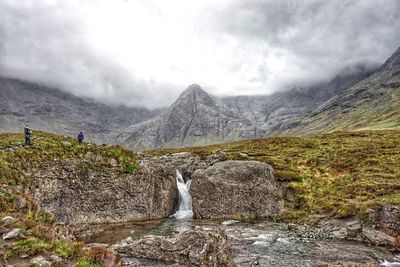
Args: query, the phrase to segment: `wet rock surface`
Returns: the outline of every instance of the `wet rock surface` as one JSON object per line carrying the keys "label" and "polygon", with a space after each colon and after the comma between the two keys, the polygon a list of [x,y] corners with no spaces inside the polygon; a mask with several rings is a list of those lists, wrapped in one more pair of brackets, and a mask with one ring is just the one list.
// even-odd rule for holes
{"label": "wet rock surface", "polygon": [[87,155],[85,160],[68,160],[44,163],[33,173],[33,183],[31,187],[32,195],[41,208],[53,214],[58,222],[64,224],[91,223],[132,221],[143,221],[153,219],[167,218],[173,211],[174,200],[177,194],[174,170],[156,162],[144,161],[138,170],[131,174],[124,171],[121,167],[103,166],[99,168],[96,164],[101,163],[104,159],[96,158],[92,155]]}
{"label": "wet rock surface", "polygon": [[293,235],[286,224],[261,223],[259,224],[234,224],[227,229],[227,233],[230,243],[234,250],[235,258],[235,262],[240,266],[250,266],[256,260],[259,266],[379,266],[381,260],[393,256],[380,248],[369,247],[358,242],[326,240],[327,239],[300,238]]}
{"label": "wet rock surface", "polygon": [[243,219],[262,218],[272,216],[278,214],[281,209],[281,196],[272,172],[272,167],[267,164],[254,161],[223,161],[216,163],[210,167],[204,170],[197,170],[192,176],[192,183],[191,187],[192,193],[194,217],[202,219],[206,218]]}
{"label": "wet rock surface", "polygon": [[395,228],[391,229],[394,231],[388,231],[387,228],[382,227],[377,224],[371,224],[371,222],[365,222],[355,218],[349,219],[330,219],[321,221],[318,225],[305,225],[289,224],[289,228],[292,230],[294,235],[303,238],[328,239],[349,240],[362,242],[376,246],[382,246],[399,250],[399,238],[395,231],[399,230]]}
{"label": "wet rock surface", "polygon": [[[160,261],[166,264],[171,264],[175,263],[182,264],[186,266],[234,266],[232,251],[229,245],[224,231],[218,229],[210,230],[204,230],[196,229],[183,232],[174,237],[168,238],[151,235],[135,240],[129,237],[110,247],[114,250],[126,256],[138,258],[143,258],[145,262],[154,261]],[[131,260],[132,266],[135,261]],[[136,263],[141,261],[136,259]]]}

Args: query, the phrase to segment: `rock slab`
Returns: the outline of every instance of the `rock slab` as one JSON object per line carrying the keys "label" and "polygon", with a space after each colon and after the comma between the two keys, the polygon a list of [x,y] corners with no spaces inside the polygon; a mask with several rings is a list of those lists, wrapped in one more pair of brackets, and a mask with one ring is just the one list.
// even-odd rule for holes
{"label": "rock slab", "polygon": [[280,191],[278,190],[276,182],[272,172],[273,170],[271,166],[267,164],[254,161],[223,161],[216,163],[212,166],[204,170],[197,170],[192,176],[192,186],[191,184],[194,217],[200,219],[210,218],[237,219],[252,219],[270,217],[279,213],[282,208]]}
{"label": "rock slab", "polygon": [[169,264],[177,263],[188,266],[217,267],[223,266],[230,267],[235,266],[233,259],[232,250],[228,243],[226,235],[224,231],[219,229],[213,230],[206,230],[197,229],[185,231],[174,238],[169,238],[157,236],[146,236],[138,240],[133,240],[131,237],[121,241],[110,248],[129,257],[135,257],[158,261]]}
{"label": "rock slab", "polygon": [[127,173],[119,167],[105,166],[100,167],[96,165],[107,159],[100,159],[88,154],[87,159],[71,160],[43,163],[32,176],[35,184],[31,186],[33,195],[40,208],[53,214],[57,222],[64,224],[95,223],[131,221],[141,221],[167,218],[173,211],[173,207],[177,192],[174,170],[157,163],[145,162],[133,174]]}

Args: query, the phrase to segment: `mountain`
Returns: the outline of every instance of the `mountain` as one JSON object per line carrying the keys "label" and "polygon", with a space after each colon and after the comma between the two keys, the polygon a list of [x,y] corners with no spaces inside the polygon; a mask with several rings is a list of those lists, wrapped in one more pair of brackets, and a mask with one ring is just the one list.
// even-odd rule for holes
{"label": "mountain", "polygon": [[344,70],[330,81],[307,88],[298,88],[265,96],[243,96],[223,98],[215,98],[209,95],[198,85],[190,85],[168,109],[152,111],[142,109],[119,106],[115,107],[97,103],[91,100],[78,98],[55,89],[12,79],[0,78],[0,132],[21,130],[26,121],[35,129],[45,130],[61,134],[74,135],[82,129],[90,141],[118,143],[134,149],[152,148],[171,146],[175,147],[208,144],[273,135],[302,134],[340,130],[400,128],[400,47],[378,70],[359,65]]}
{"label": "mountain", "polygon": [[179,146],[201,144],[207,144],[247,138],[254,135],[250,130],[252,124],[249,120],[237,114],[222,107],[199,86],[195,84],[188,87],[170,107],[165,111],[151,120],[130,127],[123,133],[118,136],[118,138],[122,144],[135,149],[160,147],[167,146]]}
{"label": "mountain", "polygon": [[277,132],[295,127],[297,123],[294,119],[310,113],[314,111],[322,104],[332,97],[340,93],[345,89],[355,84],[372,74],[378,68],[373,68],[358,64],[351,68],[347,68],[337,75],[330,81],[324,84],[318,84],[308,88],[294,88],[290,90],[282,92],[278,92],[271,95],[263,96],[245,96],[229,97],[220,99],[217,101],[227,109],[237,114],[241,114],[251,121],[255,126],[257,134],[256,135],[260,137],[273,134]]}
{"label": "mountain", "polygon": [[141,122],[157,115],[160,111],[157,110],[153,111],[137,108],[129,108],[122,106],[111,106],[95,102],[94,100],[80,98],[53,88],[14,79],[0,78],[0,132],[21,132],[27,122],[34,131],[35,129],[54,132],[60,134],[74,136],[80,131],[84,132],[86,140],[98,142],[112,142],[116,134],[130,125]]}
{"label": "mountain", "polygon": [[312,113],[300,118],[293,122],[297,126],[291,129],[286,129],[280,132],[282,134],[302,134],[340,130],[375,129],[387,129],[400,128],[400,47],[377,71],[367,78],[348,88],[322,105]]}
{"label": "mountain", "polygon": [[134,149],[165,147],[177,147],[208,144],[267,136],[278,132],[296,127],[298,123],[293,120],[310,113],[332,96],[368,76],[371,72],[367,67],[357,66],[351,70],[344,71],[325,84],[321,84],[308,88],[295,88],[291,90],[277,93],[267,96],[244,96],[221,98],[210,97],[199,85],[190,85],[166,111],[150,120],[130,127],[118,136],[119,143]]}

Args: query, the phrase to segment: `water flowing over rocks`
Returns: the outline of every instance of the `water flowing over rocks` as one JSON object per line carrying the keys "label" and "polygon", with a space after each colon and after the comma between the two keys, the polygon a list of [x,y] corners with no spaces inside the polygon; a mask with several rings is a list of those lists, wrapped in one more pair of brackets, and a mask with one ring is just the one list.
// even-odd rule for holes
{"label": "water flowing over rocks", "polygon": [[41,208],[53,214],[58,222],[66,224],[135,221],[141,221],[166,218],[173,212],[174,204],[177,194],[174,170],[156,162],[143,161],[139,169],[133,174],[126,173],[119,167],[114,167],[110,165],[99,168],[92,163],[102,161],[102,159],[92,158],[89,154],[86,160],[67,160],[43,163],[33,174],[33,185],[31,190],[36,201]]}
{"label": "water flowing over rocks", "polygon": [[210,167],[204,170],[198,170],[192,176],[192,188],[193,210],[195,218],[253,219],[254,218],[263,218],[273,216],[279,213],[282,209],[280,201],[281,196],[272,172],[272,167],[267,164],[254,161],[224,161],[216,163]]}
{"label": "water flowing over rocks", "polygon": [[174,263],[183,264],[187,266],[204,266],[215,267],[224,266],[229,267],[234,266],[232,251],[228,243],[226,234],[221,230],[206,230],[196,229],[182,232],[178,236],[171,238],[150,235],[137,240],[130,238],[121,241],[110,248],[126,256],[158,261],[170,264]]}
{"label": "water flowing over rocks", "polygon": [[179,208],[175,213],[173,216],[177,219],[181,219],[192,218],[193,214],[192,209],[192,200],[190,192],[191,180],[189,180],[185,182],[183,177],[181,173],[177,170],[176,173],[177,185],[179,193]]}

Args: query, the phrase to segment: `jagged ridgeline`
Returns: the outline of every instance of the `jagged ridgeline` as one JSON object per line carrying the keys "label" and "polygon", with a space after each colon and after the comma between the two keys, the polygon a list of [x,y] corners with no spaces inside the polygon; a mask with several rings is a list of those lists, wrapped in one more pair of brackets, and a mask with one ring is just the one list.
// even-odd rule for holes
{"label": "jagged ridgeline", "polygon": [[86,99],[81,99],[52,88],[17,80],[0,78],[0,132],[18,132],[27,121],[34,128],[69,135],[73,135],[83,130],[89,140],[99,143],[106,142],[123,145],[136,150],[160,147],[176,147],[200,145],[255,138],[273,135],[294,135],[327,132],[338,130],[381,129],[399,129],[400,109],[399,89],[400,85],[400,53],[398,49],[380,68],[368,67],[364,65],[357,65],[345,69],[331,80],[308,88],[297,88],[264,96],[245,96],[218,98],[211,96],[198,85],[190,85],[169,108],[162,110],[152,110],[110,106]]}

